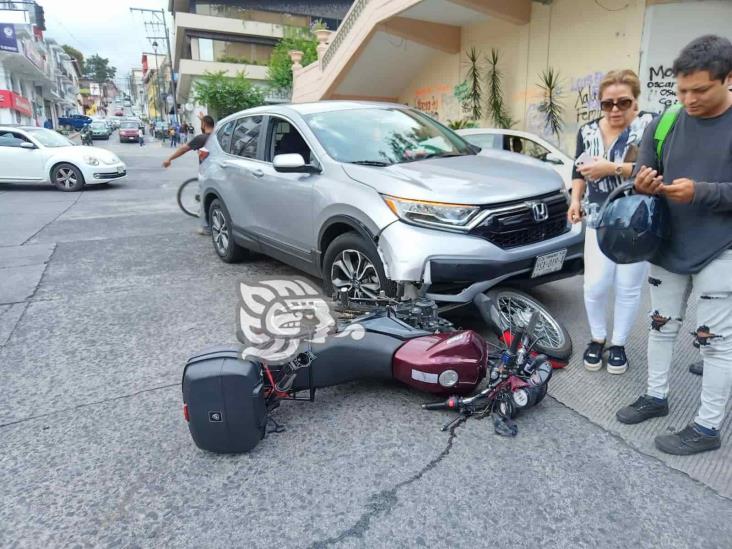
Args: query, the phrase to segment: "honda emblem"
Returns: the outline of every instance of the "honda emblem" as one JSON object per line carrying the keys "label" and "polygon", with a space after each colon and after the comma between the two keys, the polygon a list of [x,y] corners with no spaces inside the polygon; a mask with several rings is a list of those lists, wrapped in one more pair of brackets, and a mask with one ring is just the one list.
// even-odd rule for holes
{"label": "honda emblem", "polygon": [[548,210],[546,203],[542,202],[534,202],[529,204],[532,212],[532,216],[535,222],[542,222],[547,220],[549,215]]}

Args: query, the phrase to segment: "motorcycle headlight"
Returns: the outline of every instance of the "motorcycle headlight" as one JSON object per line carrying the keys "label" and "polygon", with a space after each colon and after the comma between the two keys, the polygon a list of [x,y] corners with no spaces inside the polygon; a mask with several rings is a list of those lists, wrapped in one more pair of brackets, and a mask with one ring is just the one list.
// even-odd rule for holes
{"label": "motorcycle headlight", "polygon": [[83,159],[85,163],[92,166],[96,166],[99,165],[99,160],[98,158],[94,156],[86,155]]}
{"label": "motorcycle headlight", "polygon": [[465,227],[478,212],[480,207],[473,205],[453,204],[407,199],[384,195],[382,198],[395,215],[406,221],[426,226],[459,229]]}
{"label": "motorcycle headlight", "polygon": [[457,384],[459,377],[458,373],[454,370],[445,370],[439,375],[438,380],[439,384],[444,387],[451,387]]}

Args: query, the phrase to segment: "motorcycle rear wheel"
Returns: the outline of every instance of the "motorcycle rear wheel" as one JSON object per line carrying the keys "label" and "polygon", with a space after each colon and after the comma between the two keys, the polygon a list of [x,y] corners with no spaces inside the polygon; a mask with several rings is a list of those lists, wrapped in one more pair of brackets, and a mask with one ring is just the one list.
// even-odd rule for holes
{"label": "motorcycle rear wheel", "polygon": [[533,348],[537,352],[562,361],[568,360],[572,353],[572,342],[568,330],[536,299],[524,292],[510,288],[496,288],[486,292],[486,296],[491,300],[494,306],[491,307],[491,319],[500,335],[509,330],[514,333],[517,327],[526,328],[533,311],[539,311],[539,317],[535,332],[537,340]]}

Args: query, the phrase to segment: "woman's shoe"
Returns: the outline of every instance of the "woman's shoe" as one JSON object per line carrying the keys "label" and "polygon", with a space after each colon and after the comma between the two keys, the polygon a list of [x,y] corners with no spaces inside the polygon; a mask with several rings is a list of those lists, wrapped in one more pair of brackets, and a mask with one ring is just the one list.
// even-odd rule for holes
{"label": "woman's shoe", "polygon": [[624,346],[612,346],[608,348],[607,370],[609,374],[622,374],[626,372],[628,368],[628,362]]}
{"label": "woman's shoe", "polygon": [[603,360],[604,342],[591,341],[584,353],[583,358],[585,368],[589,371],[599,371],[603,365]]}

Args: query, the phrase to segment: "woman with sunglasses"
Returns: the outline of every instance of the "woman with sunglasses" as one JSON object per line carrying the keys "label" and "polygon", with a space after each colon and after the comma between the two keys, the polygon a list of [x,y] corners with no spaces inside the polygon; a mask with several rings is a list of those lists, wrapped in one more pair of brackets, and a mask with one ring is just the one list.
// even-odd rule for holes
{"label": "woman with sunglasses", "polygon": [[602,253],[598,245],[595,227],[598,212],[608,195],[631,177],[638,148],[643,132],[655,115],[648,113],[639,113],[637,100],[640,94],[640,82],[636,74],[630,70],[608,72],[600,82],[598,95],[603,116],[582,126],[578,131],[576,165],[573,173],[572,198],[568,216],[570,222],[579,223],[584,216],[587,221],[584,255],[585,266],[584,283],[584,299],[592,339],[583,356],[585,368],[591,371],[602,370],[607,337],[606,315],[610,292],[614,290],[614,322],[611,345],[607,348],[607,371],[612,374],[623,374],[628,368],[625,344],[637,314],[642,286],[646,277],[647,267],[646,262],[623,265],[615,264]]}

